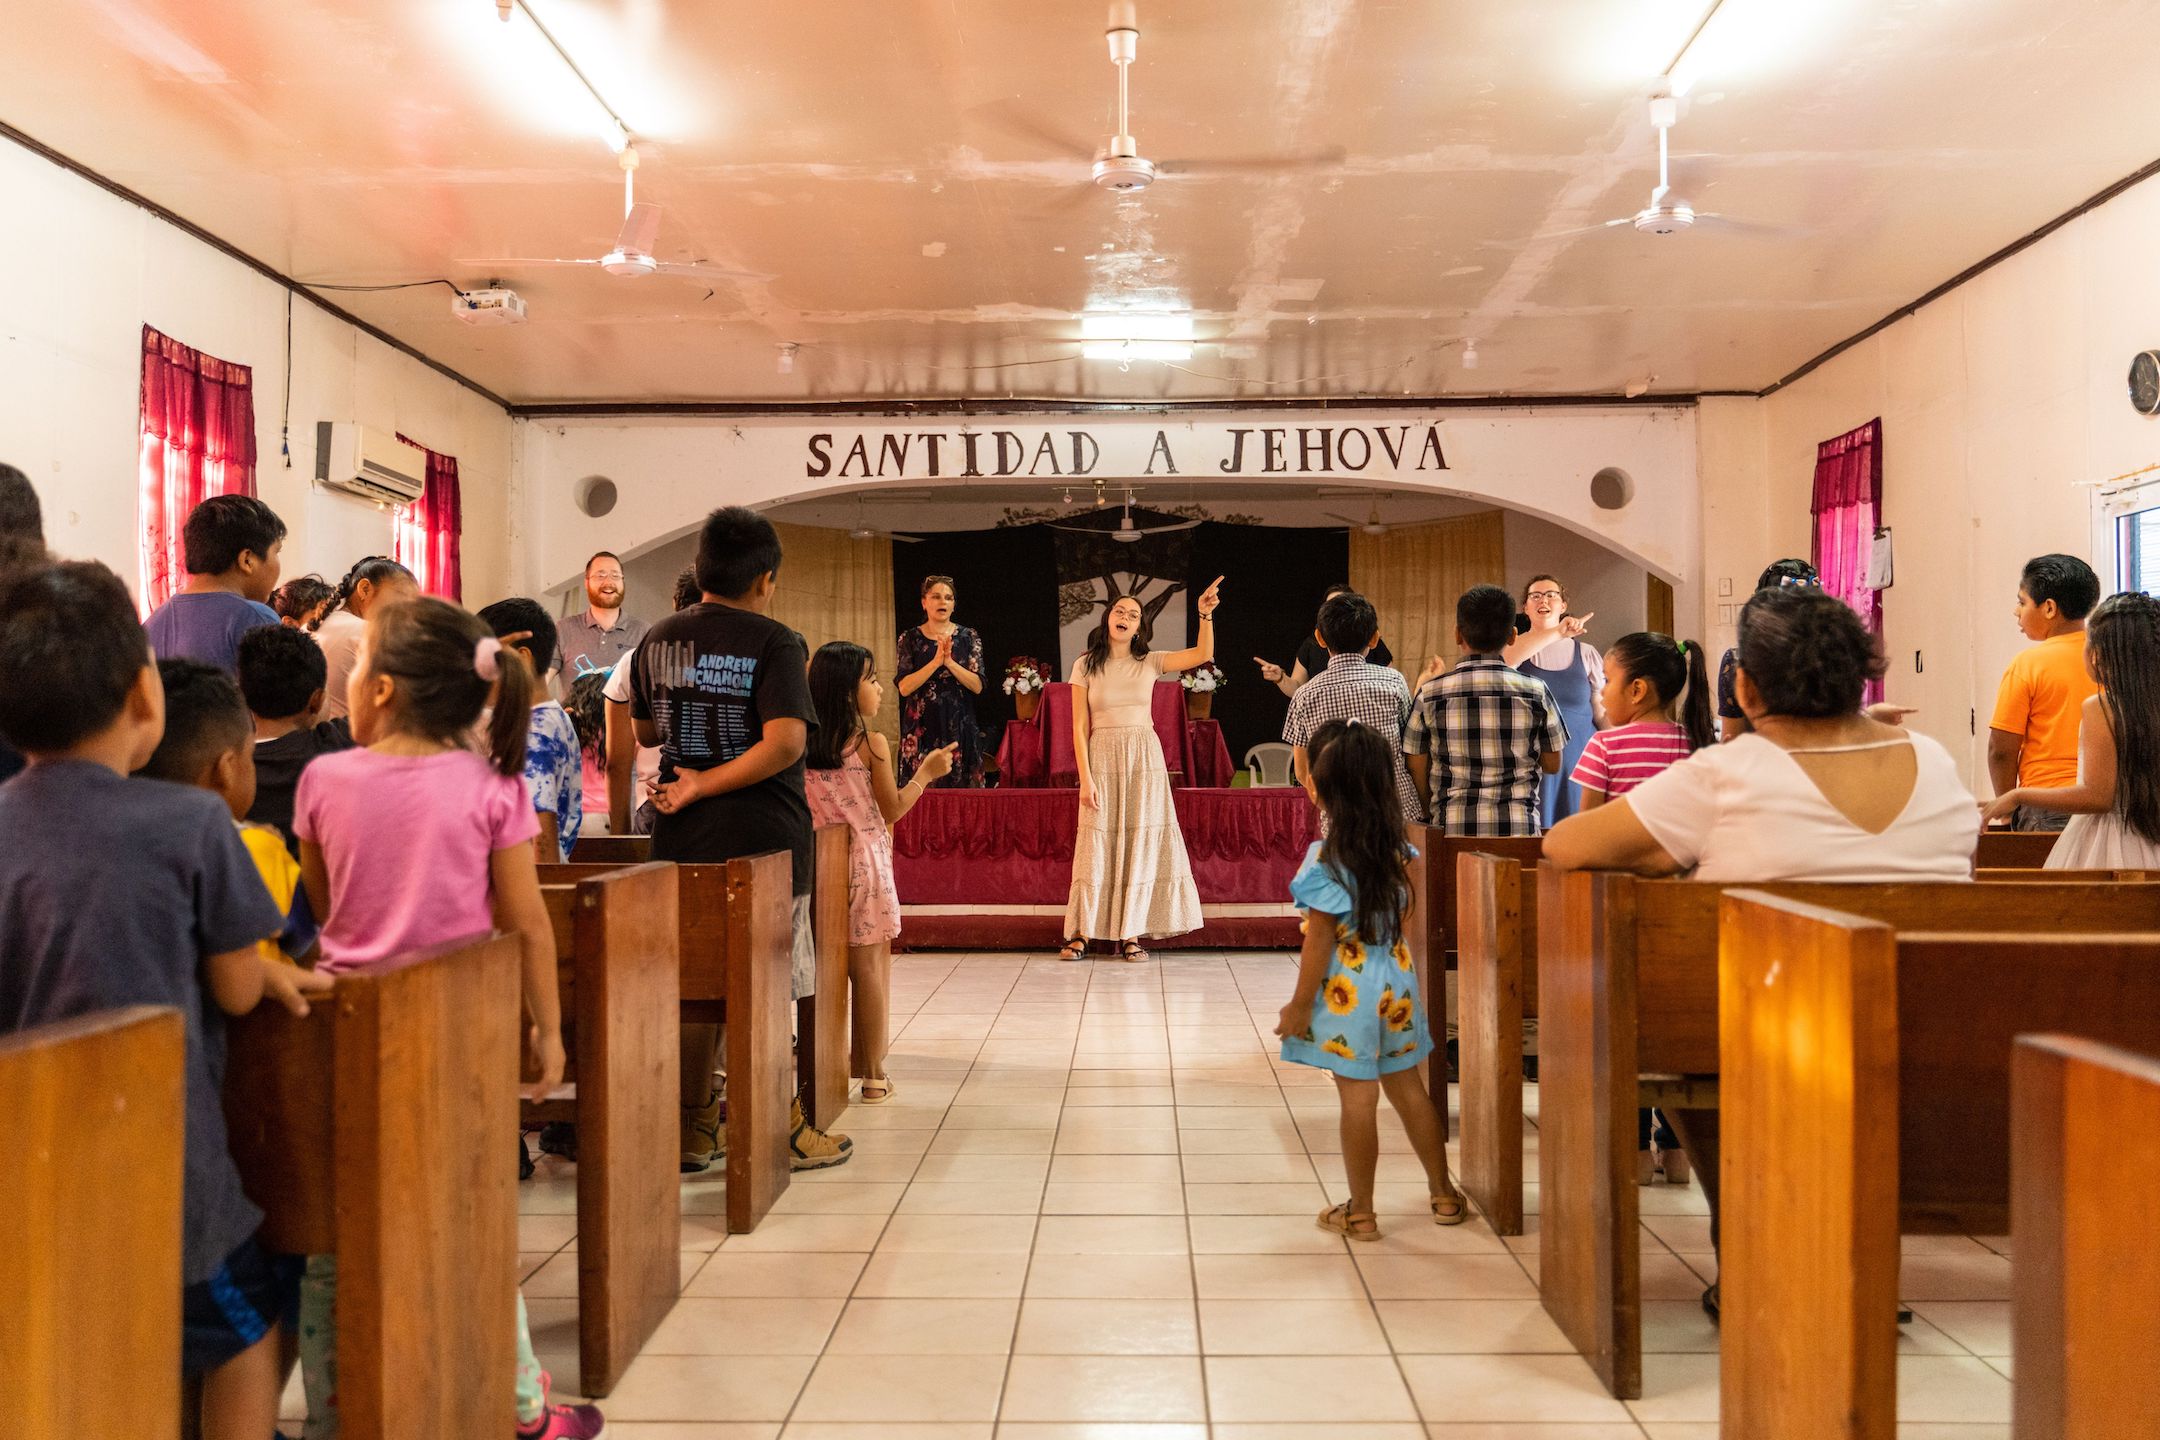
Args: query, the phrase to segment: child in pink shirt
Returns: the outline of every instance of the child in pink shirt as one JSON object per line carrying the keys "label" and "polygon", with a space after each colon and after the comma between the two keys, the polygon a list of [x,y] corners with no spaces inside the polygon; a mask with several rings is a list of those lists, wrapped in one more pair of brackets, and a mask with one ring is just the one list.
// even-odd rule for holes
{"label": "child in pink shirt", "polygon": [[1570,779],[1581,789],[1579,809],[1588,810],[1625,794],[1712,741],[1714,734],[1705,659],[1699,645],[1654,632],[1637,632],[1624,636],[1604,653],[1605,681],[1599,697],[1608,726],[1592,736]]}
{"label": "child in pink shirt", "polygon": [[[1701,647],[1657,632],[1636,632],[1623,637],[1604,653],[1605,682],[1599,699],[1610,727],[1593,734],[1571,777],[1580,790],[1580,810],[1587,811],[1625,794],[1712,741],[1714,732],[1706,663]],[[1638,1118],[1638,1183],[1649,1184],[1660,1170],[1669,1184],[1685,1184],[1688,1177],[1687,1159],[1670,1127],[1652,1110],[1642,1109]]]}
{"label": "child in pink shirt", "polygon": [[[565,1064],[552,930],[538,886],[532,841],[539,827],[521,776],[535,677],[475,616],[438,599],[419,599],[382,608],[370,616],[347,692],[353,735],[360,748],[320,757],[303,772],[295,799],[294,825],[308,897],[322,921],[320,969],[331,973],[364,971],[398,956],[505,930],[521,939],[524,999],[541,1074],[529,1093],[538,1099],[560,1084]],[[301,1355],[308,1400],[307,1440],[328,1440],[338,1434],[335,1364],[336,1258],[312,1256],[301,1288]],[[548,1440],[590,1440],[604,1425],[595,1407],[547,1404],[547,1380],[533,1356],[522,1295],[518,1299],[517,1435]],[[465,738],[492,702],[485,757],[465,748]]]}

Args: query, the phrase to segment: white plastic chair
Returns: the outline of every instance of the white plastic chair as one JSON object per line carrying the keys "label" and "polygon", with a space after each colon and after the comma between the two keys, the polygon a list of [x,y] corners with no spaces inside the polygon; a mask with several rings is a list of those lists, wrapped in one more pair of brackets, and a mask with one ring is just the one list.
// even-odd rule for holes
{"label": "white plastic chair", "polygon": [[1246,752],[1245,763],[1251,777],[1250,784],[1254,787],[1286,787],[1295,783],[1293,775],[1293,748],[1286,743],[1274,741],[1255,744]]}

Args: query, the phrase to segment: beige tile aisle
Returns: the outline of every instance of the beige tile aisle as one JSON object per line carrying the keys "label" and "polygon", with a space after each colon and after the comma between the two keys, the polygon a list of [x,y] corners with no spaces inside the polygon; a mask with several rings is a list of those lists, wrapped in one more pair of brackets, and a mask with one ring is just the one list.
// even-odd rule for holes
{"label": "beige tile aisle", "polygon": [[[685,1182],[687,1296],[608,1401],[609,1433],[624,1440],[1653,1440],[1703,1440],[1716,1435],[1716,1338],[1695,1300],[1713,1264],[1698,1189],[1644,1190],[1646,1398],[1629,1405],[1611,1400],[1536,1303],[1536,1231],[1504,1244],[1478,1221],[1452,1230],[1425,1224],[1425,1182],[1398,1124],[1386,1120],[1376,1199],[1386,1237],[1354,1247],[1314,1226],[1313,1213],[1345,1192],[1332,1083],[1323,1074],[1277,1062],[1270,1032],[1295,968],[1288,954],[1171,953],[1141,965],[982,954],[903,955],[894,963],[894,1103],[846,1113],[857,1156],[847,1167],[801,1175],[756,1235],[723,1236],[718,1175]],[[1956,1238],[1910,1244],[1905,1287],[1920,1317],[1903,1338],[1904,1440],[2000,1440],[2008,1434],[2007,1260],[1995,1247]],[[527,1287],[542,1358],[558,1375],[575,1376],[575,1243],[567,1172],[551,1159],[523,1190]]]}

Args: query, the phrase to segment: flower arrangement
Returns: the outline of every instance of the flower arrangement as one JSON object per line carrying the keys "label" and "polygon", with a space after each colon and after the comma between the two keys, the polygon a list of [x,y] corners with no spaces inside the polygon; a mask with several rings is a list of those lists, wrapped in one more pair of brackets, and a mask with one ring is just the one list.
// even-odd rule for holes
{"label": "flower arrangement", "polygon": [[1031,656],[1022,655],[1013,657],[1006,667],[1002,684],[1003,692],[1009,695],[1028,695],[1043,690],[1048,682],[1043,663]]}
{"label": "flower arrangement", "polygon": [[1181,673],[1180,683],[1188,691],[1202,693],[1214,692],[1227,684],[1225,672],[1211,660]]}

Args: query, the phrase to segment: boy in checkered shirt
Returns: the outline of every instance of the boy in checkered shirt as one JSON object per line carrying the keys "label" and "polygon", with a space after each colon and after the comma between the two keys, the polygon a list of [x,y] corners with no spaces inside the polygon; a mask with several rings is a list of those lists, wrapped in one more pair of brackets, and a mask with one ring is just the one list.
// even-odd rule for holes
{"label": "boy in checkered shirt", "polygon": [[1558,773],[1567,730],[1547,685],[1510,667],[1499,654],[1514,629],[1515,605],[1511,594],[1497,586],[1479,585],[1466,592],[1457,603],[1457,643],[1466,652],[1455,668],[1420,687],[1402,744],[1412,779],[1431,799],[1430,815],[1445,834],[1460,836],[1532,836],[1542,832],[1538,784],[1543,773]]}

